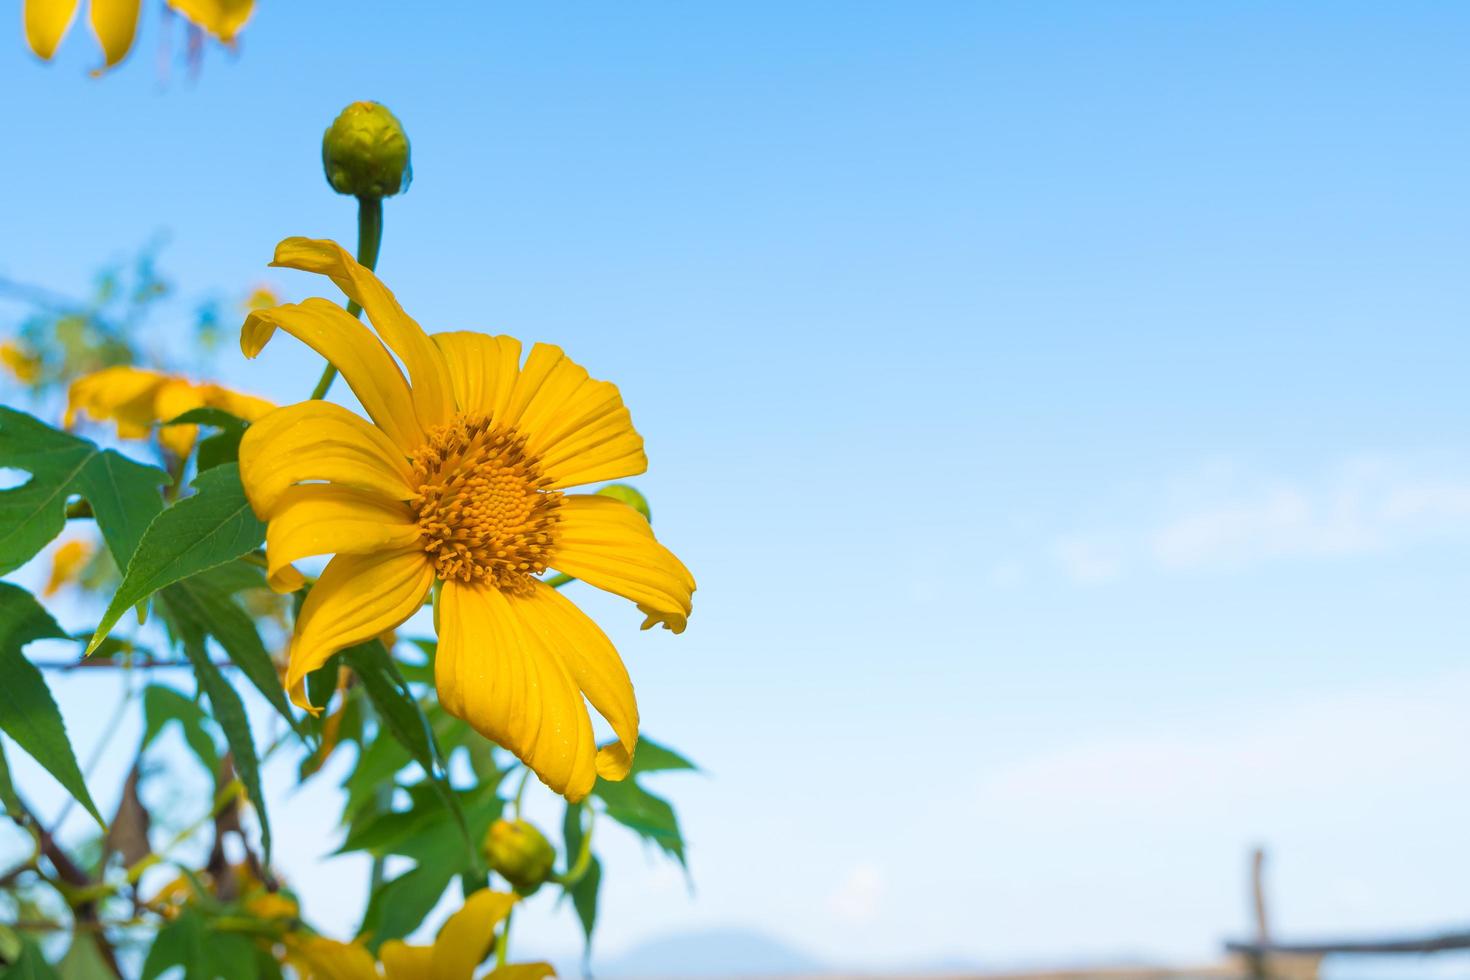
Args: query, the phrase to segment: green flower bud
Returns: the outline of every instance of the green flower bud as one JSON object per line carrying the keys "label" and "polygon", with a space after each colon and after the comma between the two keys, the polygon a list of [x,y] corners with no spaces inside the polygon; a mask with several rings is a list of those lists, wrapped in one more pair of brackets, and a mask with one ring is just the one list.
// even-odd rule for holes
{"label": "green flower bud", "polygon": [[375,102],[359,101],[346,107],[325,132],[322,146],[323,164],[328,182],[339,193],[361,197],[380,198],[394,195],[407,189],[411,180],[410,144],[401,123],[387,108]]}
{"label": "green flower bud", "polygon": [[499,820],[492,825],[482,844],[483,853],[492,870],[504,877],[518,893],[524,896],[532,894],[551,877],[557,853],[541,832],[528,822]]}
{"label": "green flower bud", "polygon": [[598,490],[597,494],[610,497],[620,501],[634,508],[647,520],[651,521],[651,509],[645,497],[636,489],[630,485],[618,483],[608,485]]}

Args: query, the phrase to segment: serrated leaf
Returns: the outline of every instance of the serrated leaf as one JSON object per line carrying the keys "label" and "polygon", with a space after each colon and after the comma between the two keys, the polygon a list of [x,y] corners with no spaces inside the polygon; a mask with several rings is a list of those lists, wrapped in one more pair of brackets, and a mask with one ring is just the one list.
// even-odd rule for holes
{"label": "serrated leaf", "polygon": [[88,648],[89,655],[128,609],[163,588],[188,577],[232,561],[253,550],[264,541],[265,525],[254,516],[241,485],[237,465],[225,464],[200,474],[193,482],[196,492],[161,513],[150,523],[127,566],[124,576]]}
{"label": "serrated leaf", "polygon": [[26,484],[0,492],[0,574],[5,574],[24,564],[65,528],[68,497],[78,494],[88,499],[101,532],[120,569],[127,566],[147,526],[163,508],[159,487],[169,482],[167,474],[157,468],[140,464],[114,451],[100,449],[94,443],[57,430],[24,413],[0,405],[0,467],[18,469],[31,474]]}
{"label": "serrated leaf", "polygon": [[219,771],[220,761],[217,745],[207,730],[207,715],[200,705],[175,689],[159,685],[151,685],[143,691],[145,729],[140,751],[148,747],[169,721],[177,721],[180,725],[185,741],[212,779]]}
{"label": "serrated leaf", "polygon": [[210,658],[207,650],[205,625],[175,606],[171,596],[162,596],[162,603],[177,633],[186,656],[193,667],[201,689],[209,699],[213,718],[223,732],[233,758],[235,767],[255,808],[260,823],[262,846],[268,864],[271,851],[271,831],[260,779],[259,762],[245,709],[238,693]]}
{"label": "serrated leaf", "polygon": [[640,735],[632,763],[631,775],[659,771],[689,770],[697,772],[697,767],[686,758],[670,748]]}
{"label": "serrated leaf", "polygon": [[168,603],[178,615],[190,617],[214,637],[231,661],[289,724],[295,729],[298,724],[290,709],[279,675],[252,619],[226,591],[214,585],[207,572],[170,585],[164,591]]}
{"label": "serrated leaf", "polygon": [[666,854],[685,864],[684,843],[673,807],[668,801],[647,791],[630,778],[617,783],[598,778],[592,792],[605,802],[607,816],[629,828],[646,840],[653,842]]}
{"label": "serrated leaf", "polygon": [[344,650],[342,659],[356,673],[378,713],[379,720],[392,737],[407,749],[423,770],[440,798],[450,810],[465,838],[466,846],[473,849],[477,843],[471,839],[458,798],[451,788],[433,732],[423,711],[382,643],[375,640]]}
{"label": "serrated leaf", "polygon": [[46,638],[67,639],[66,635],[40,604],[25,589],[0,581],[0,676],[5,680],[0,686],[0,729],[50,773],[105,828],[104,822],[89,793],[66,732],[64,721],[40,671],[23,656],[23,647],[34,640]]}

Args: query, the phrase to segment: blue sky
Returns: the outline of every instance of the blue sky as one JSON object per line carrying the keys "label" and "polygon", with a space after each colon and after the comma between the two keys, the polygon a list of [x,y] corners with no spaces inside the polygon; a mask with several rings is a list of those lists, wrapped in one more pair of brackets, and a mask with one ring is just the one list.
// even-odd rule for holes
{"label": "blue sky", "polygon": [[[156,9],[129,64],[99,82],[85,75],[98,56],[80,31],[49,67],[25,53],[17,24],[0,67],[7,102],[0,274],[64,291],[82,291],[96,266],[167,230],[162,265],[185,291],[155,345],[166,352],[200,296],[234,297],[263,280],[296,297],[318,289],[308,277],[265,270],[274,242],[291,233],[352,239],[354,207],[323,184],[319,134],[342,104],[366,97],[390,104],[413,138],[415,183],[388,206],[380,273],[429,329],[480,328],[558,343],[623,390],[648,443],[656,527],[699,577],[695,616],[684,636],[639,634],[630,608],[581,592],[631,664],[648,733],[684,748],[709,774],[662,780],[685,816],[696,893],[633,843],[608,840],[611,877],[600,941],[610,953],[670,931],[739,924],[783,937],[836,962],[888,966],[954,956],[996,962],[1141,952],[1202,958],[1245,925],[1246,848],[1267,842],[1282,933],[1435,927],[1470,909],[1470,784],[1464,777],[1470,454],[1464,427],[1470,163],[1468,9],[1442,4],[927,3],[443,5],[263,3],[236,59],[211,49],[199,80],[158,71]],[[236,386],[285,401],[309,392],[319,364],[283,341],[252,365],[227,352],[217,372]],[[313,918],[346,929],[361,869],[335,860],[301,883]],[[331,849],[330,830],[309,793],[280,804],[297,818],[296,860]],[[538,949],[573,949],[576,925],[549,904],[516,925]],[[63,703],[80,732],[100,691],[76,681]]]}

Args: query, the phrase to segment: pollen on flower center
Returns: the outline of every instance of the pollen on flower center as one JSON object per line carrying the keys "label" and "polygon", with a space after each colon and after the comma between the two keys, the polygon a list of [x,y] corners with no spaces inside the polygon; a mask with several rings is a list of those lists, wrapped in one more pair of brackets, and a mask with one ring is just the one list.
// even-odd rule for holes
{"label": "pollen on flower center", "polygon": [[525,452],[525,437],[479,413],[465,413],[430,432],[428,442],[411,457],[416,491],[411,499],[423,537],[423,547],[434,561],[439,579],[482,582],[522,595],[533,589],[532,578],[547,569],[563,494],[546,488],[551,480],[541,475],[537,458]]}

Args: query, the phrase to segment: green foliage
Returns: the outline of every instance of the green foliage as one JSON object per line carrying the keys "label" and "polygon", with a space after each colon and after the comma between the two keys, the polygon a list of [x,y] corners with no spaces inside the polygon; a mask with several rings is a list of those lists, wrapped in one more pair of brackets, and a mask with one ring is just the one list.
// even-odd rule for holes
{"label": "green foliage", "polygon": [[153,980],[173,967],[183,967],[182,980],[256,980],[260,975],[260,965],[256,951],[248,939],[241,935],[210,928],[211,924],[198,910],[186,906],[174,920],[160,929],[145,960],[141,980]]}
{"label": "green foliage", "polygon": [[215,408],[203,407],[191,410],[162,424],[168,425],[189,424],[208,426],[218,430],[215,434],[201,440],[196,449],[196,470],[201,473],[220,465],[238,461],[240,443],[249,423],[225,411]]}
{"label": "green foliage", "polygon": [[124,611],[168,585],[236,559],[254,550],[264,541],[265,525],[254,516],[241,486],[237,464],[223,464],[200,474],[193,483],[197,492],[157,515],[147,528],[127,567],[123,578],[88,648],[88,654],[99,645]]}
{"label": "green foliage", "polygon": [[185,653],[193,667],[201,689],[208,696],[213,716],[223,732],[236,770],[256,811],[260,823],[262,846],[268,863],[271,851],[271,831],[260,777],[258,757],[245,708],[237,692],[210,658],[205,644],[206,628],[195,620],[181,617],[176,620]]}
{"label": "green foliage", "polygon": [[22,470],[31,475],[24,485],[0,492],[0,574],[10,573],[35,555],[65,528],[68,498],[78,494],[88,500],[107,545],[120,567],[126,567],[150,522],[163,508],[158,488],[169,479],[161,470],[139,464],[114,451],[99,449],[95,444],[48,426],[24,413],[0,405],[0,467]]}
{"label": "green foliage", "polygon": [[169,722],[177,722],[187,745],[212,779],[220,772],[220,759],[215,739],[208,733],[209,717],[201,705],[172,688],[155,684],[145,687],[142,695],[145,727],[140,751],[150,746]]}
{"label": "green foliage", "polygon": [[682,770],[697,771],[697,767],[687,759],[672,749],[641,735],[634,756],[631,772],[633,776],[648,772]]}
{"label": "green foliage", "polygon": [[233,598],[243,588],[264,588],[264,578],[260,570],[238,561],[192,576],[168,586],[161,592],[164,602],[177,618],[186,620],[213,637],[235,665],[290,726],[297,726],[276,670],[253,619]]}
{"label": "green foliage", "polygon": [[666,854],[685,866],[684,842],[674,809],[668,801],[646,790],[631,775],[621,782],[613,782],[598,778],[592,793],[604,802],[606,815],[655,845]]}
{"label": "green foliage", "polygon": [[69,639],[52,618],[28,592],[0,581],[0,678],[0,729],[47,770],[101,825],[105,823],[90,796],[66,732],[62,716],[39,670],[24,657],[22,648],[36,638]]}
{"label": "green foliage", "polygon": [[20,955],[13,964],[0,973],[0,980],[58,980],[57,973],[47,962],[39,945],[32,939],[22,936]]}

